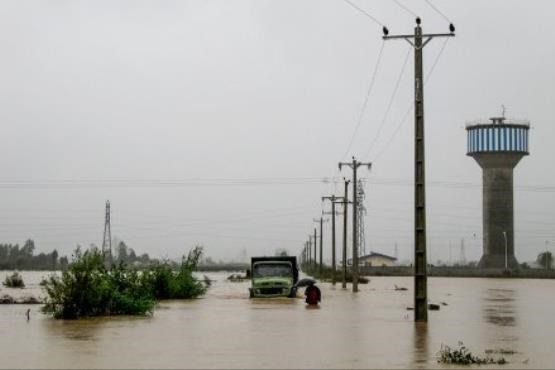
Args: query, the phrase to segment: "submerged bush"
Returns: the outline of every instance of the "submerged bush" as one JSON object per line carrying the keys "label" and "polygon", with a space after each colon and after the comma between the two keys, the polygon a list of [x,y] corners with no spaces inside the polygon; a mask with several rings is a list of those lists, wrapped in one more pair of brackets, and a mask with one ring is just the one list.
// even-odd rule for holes
{"label": "submerged bush", "polygon": [[453,364],[461,365],[484,364],[496,364],[501,365],[506,363],[506,360],[502,357],[496,360],[490,357],[480,357],[471,353],[465,345],[461,342],[458,342],[459,347],[458,349],[454,349],[446,345],[442,345],[440,350],[438,354],[438,363]]}
{"label": "submerged bush", "polygon": [[74,260],[63,273],[61,277],[54,275],[45,280],[41,284],[47,295],[42,311],[57,318],[71,319],[88,316],[115,315],[144,315],[152,312],[156,299],[184,299],[197,297],[205,293],[206,289],[193,275],[202,251],[202,247],[195,247],[182,261],[177,271],[173,270],[169,262],[160,264],[141,272],[127,266],[122,262],[107,269],[102,253],[97,249],[91,249],[81,253],[79,248],[75,251]]}
{"label": "submerged bush", "polygon": [[3,283],[4,286],[11,288],[24,288],[25,286],[22,276],[17,272],[14,272],[12,275],[6,276],[5,280]]}
{"label": "submerged bush", "polygon": [[170,263],[162,263],[152,267],[143,272],[143,279],[150,288],[153,294],[156,299],[188,299],[198,297],[206,292],[206,287],[192,275],[197,268],[200,257],[202,254],[202,247],[197,246],[189,252],[188,257],[183,257],[181,263],[175,272]]}
{"label": "submerged bush", "polygon": [[108,270],[105,266],[104,259],[100,251],[93,249],[83,252],[77,249],[74,260],[62,274],[61,278],[55,275],[50,276],[42,285],[47,294],[43,311],[57,318],[77,318],[85,316],[116,315],[126,314],[133,315],[141,315],[151,312],[155,304],[154,297],[141,280],[139,274],[134,270],[126,268],[122,263]]}

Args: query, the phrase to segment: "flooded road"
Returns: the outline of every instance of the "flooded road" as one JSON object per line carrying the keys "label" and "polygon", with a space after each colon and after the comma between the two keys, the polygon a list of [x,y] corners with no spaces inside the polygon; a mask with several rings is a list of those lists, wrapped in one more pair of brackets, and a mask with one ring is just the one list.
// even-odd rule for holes
{"label": "flooded road", "polygon": [[[436,361],[436,355],[443,343],[455,347],[460,340],[475,353],[483,356],[485,350],[515,350],[515,355],[504,355],[509,362],[504,368],[553,368],[555,364],[555,348],[553,344],[555,301],[555,280],[429,278],[430,303],[447,303],[438,311],[430,311],[428,325],[415,325],[408,307],[412,305],[412,277],[375,277],[356,294],[328,284],[319,284],[322,290],[322,306],[318,309],[307,309],[303,299],[248,299],[248,282],[235,283],[226,281],[227,272],[207,274],[215,280],[205,297],[190,302],[172,301],[160,303],[151,318],[123,317],[86,319],[74,321],[53,320],[41,314],[37,305],[0,305],[0,367],[7,368],[432,368],[442,367]],[[23,276],[30,288],[16,294],[40,293],[39,282],[43,272],[24,272]],[[394,284],[407,287],[409,291],[394,291]],[[24,312],[31,307],[31,320],[27,323]],[[0,294],[12,294],[13,290],[1,287]],[[4,279],[5,273],[0,271],[0,279]]]}

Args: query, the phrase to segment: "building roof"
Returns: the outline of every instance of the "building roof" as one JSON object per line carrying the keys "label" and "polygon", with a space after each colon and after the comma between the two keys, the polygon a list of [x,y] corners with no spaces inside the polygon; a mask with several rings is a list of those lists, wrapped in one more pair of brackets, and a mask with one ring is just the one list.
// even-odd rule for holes
{"label": "building roof", "polygon": [[384,254],[373,252],[370,253],[370,254],[358,257],[361,259],[364,259],[376,257],[379,257],[391,260],[391,261],[395,261],[398,259]]}

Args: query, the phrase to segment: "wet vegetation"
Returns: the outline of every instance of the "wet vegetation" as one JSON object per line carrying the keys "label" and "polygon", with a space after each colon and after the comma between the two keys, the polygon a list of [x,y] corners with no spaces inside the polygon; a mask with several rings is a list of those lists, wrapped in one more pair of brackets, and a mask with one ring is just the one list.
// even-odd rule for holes
{"label": "wet vegetation", "polygon": [[202,247],[195,247],[181,262],[176,271],[169,262],[163,262],[142,271],[129,266],[123,262],[108,266],[101,252],[96,247],[83,252],[78,248],[75,252],[73,261],[62,273],[61,277],[52,275],[41,284],[47,295],[43,308],[43,312],[56,318],[71,319],[90,316],[119,315],[142,315],[151,314],[157,299],[184,299],[195,298],[205,293],[206,287],[192,275],[195,270],[202,252]]}
{"label": "wet vegetation", "polygon": [[438,354],[438,363],[449,364],[463,365],[484,364],[494,364],[501,365],[506,363],[506,360],[502,357],[498,359],[494,359],[491,357],[482,357],[472,354],[468,348],[461,342],[457,343],[459,347],[455,349],[443,344]]}
{"label": "wet vegetation", "polygon": [[17,272],[15,272],[12,274],[7,276],[2,284],[7,287],[12,288],[24,288],[25,286],[22,276]]}
{"label": "wet vegetation", "polygon": [[202,254],[202,247],[198,246],[191,250],[187,256],[182,258],[181,264],[176,267],[177,271],[167,262],[157,264],[148,269],[143,272],[143,279],[145,283],[150,289],[156,299],[186,299],[195,298],[205,293],[207,287],[193,276],[193,272],[197,268],[199,260]]}

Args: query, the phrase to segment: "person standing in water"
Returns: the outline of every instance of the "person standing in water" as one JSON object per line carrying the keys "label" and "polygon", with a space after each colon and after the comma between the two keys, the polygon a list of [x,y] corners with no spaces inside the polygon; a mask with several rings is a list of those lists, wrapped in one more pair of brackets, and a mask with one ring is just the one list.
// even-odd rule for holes
{"label": "person standing in water", "polygon": [[309,305],[318,305],[318,304],[321,300],[321,293],[320,289],[316,286],[315,286],[313,282],[310,282],[305,291],[306,300],[304,301]]}

